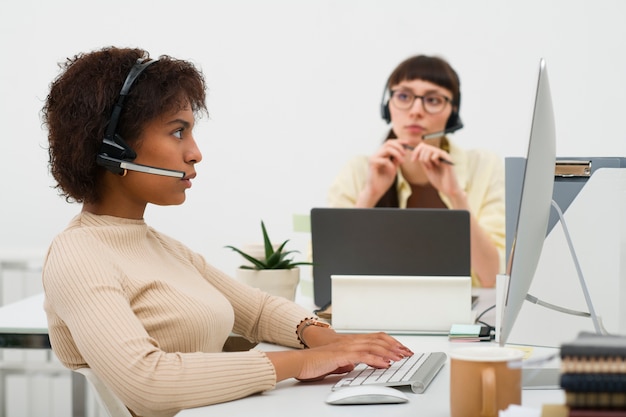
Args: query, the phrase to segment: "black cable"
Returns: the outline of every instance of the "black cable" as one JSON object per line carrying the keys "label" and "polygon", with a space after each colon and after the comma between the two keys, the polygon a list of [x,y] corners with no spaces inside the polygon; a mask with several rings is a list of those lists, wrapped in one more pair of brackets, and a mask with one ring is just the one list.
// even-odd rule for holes
{"label": "black cable", "polygon": [[480,320],[480,318],[486,314],[488,312],[496,307],[495,303],[494,305],[493,305],[486,309],[476,317],[475,322],[476,323],[480,324],[487,327],[490,331],[491,335],[490,339],[493,340],[495,336],[495,326],[493,326],[487,323]]}
{"label": "black cable", "polygon": [[495,303],[494,305],[491,306],[483,311],[483,312],[478,315],[475,321],[478,322],[479,322],[480,318],[485,314],[496,307]]}

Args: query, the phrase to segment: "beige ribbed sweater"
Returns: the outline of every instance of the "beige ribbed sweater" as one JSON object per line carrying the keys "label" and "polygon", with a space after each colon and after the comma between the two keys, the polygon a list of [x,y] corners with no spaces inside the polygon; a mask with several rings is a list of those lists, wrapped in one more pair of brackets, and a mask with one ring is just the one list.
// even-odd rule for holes
{"label": "beige ribbed sweater", "polygon": [[266,341],[299,348],[295,330],[300,321],[311,314],[306,310],[284,299],[269,296],[233,280],[207,263],[202,257],[177,241],[161,234],[142,221],[80,213],[51,244],[43,270],[45,307],[53,350],[64,365],[71,369],[90,366],[137,416],[172,416],[182,409],[228,401],[273,388],[276,381],[275,369],[262,351],[225,353],[220,351],[231,330],[253,341]]}

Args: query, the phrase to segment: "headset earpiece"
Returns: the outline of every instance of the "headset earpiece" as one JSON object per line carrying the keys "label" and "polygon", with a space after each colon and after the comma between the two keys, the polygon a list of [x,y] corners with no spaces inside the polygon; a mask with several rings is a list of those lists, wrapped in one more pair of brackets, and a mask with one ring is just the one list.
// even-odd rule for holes
{"label": "headset earpiece", "polygon": [[461,102],[461,94],[459,90],[457,102],[453,104],[453,109],[446,123],[445,130],[450,133],[451,133],[462,128],[463,124],[459,115],[459,113]]}
{"label": "headset earpiece", "polygon": [[384,103],[381,103],[381,116],[385,122],[389,124],[391,121],[391,119],[389,107],[389,103],[388,101]]}
{"label": "headset earpiece", "polygon": [[380,113],[383,120],[388,124],[391,122],[391,119],[389,107],[389,98],[387,98],[387,92],[388,88],[389,80],[386,81],[383,92],[380,105]]}
{"label": "headset earpiece", "polygon": [[460,119],[458,112],[455,110],[453,110],[448,119],[446,123],[445,129],[447,130],[454,127],[459,123]]}
{"label": "headset earpiece", "polygon": [[121,175],[125,174],[125,170],[118,165],[111,163],[116,160],[120,162],[134,160],[137,156],[135,152],[117,132],[117,128],[124,103],[132,85],[142,72],[150,65],[159,60],[151,60],[144,62],[140,57],[129,72],[120,91],[117,101],[113,108],[97,158],[97,163],[112,172]]}

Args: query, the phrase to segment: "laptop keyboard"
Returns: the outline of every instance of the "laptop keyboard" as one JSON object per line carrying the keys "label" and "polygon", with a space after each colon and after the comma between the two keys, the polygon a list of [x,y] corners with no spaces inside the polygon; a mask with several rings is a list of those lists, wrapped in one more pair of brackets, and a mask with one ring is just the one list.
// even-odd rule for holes
{"label": "laptop keyboard", "polygon": [[332,390],[353,386],[372,384],[390,386],[410,386],[413,391],[417,393],[421,393],[425,390],[444,364],[447,358],[444,352],[421,352],[392,363],[390,367],[385,369],[379,369],[370,367],[364,364],[358,364],[352,371],[347,374],[333,386]]}

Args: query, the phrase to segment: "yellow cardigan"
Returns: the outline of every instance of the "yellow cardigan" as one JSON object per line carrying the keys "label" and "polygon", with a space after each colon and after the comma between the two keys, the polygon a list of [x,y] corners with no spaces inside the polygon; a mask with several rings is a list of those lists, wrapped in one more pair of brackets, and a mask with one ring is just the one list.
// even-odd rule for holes
{"label": "yellow cardigan", "polygon": [[[450,142],[450,156],[454,163],[458,181],[467,194],[470,211],[495,244],[500,256],[500,273],[505,270],[505,219],[504,164],[502,158],[491,152],[484,150],[464,150]],[[346,164],[332,183],[328,193],[328,203],[330,207],[354,207],[361,191],[365,186],[369,168],[368,156],[357,156]],[[397,185],[400,208],[405,208],[411,193],[411,187],[399,171]],[[440,192],[439,196],[446,206],[450,207],[450,200]],[[473,286],[480,286],[478,279],[472,272]]]}

